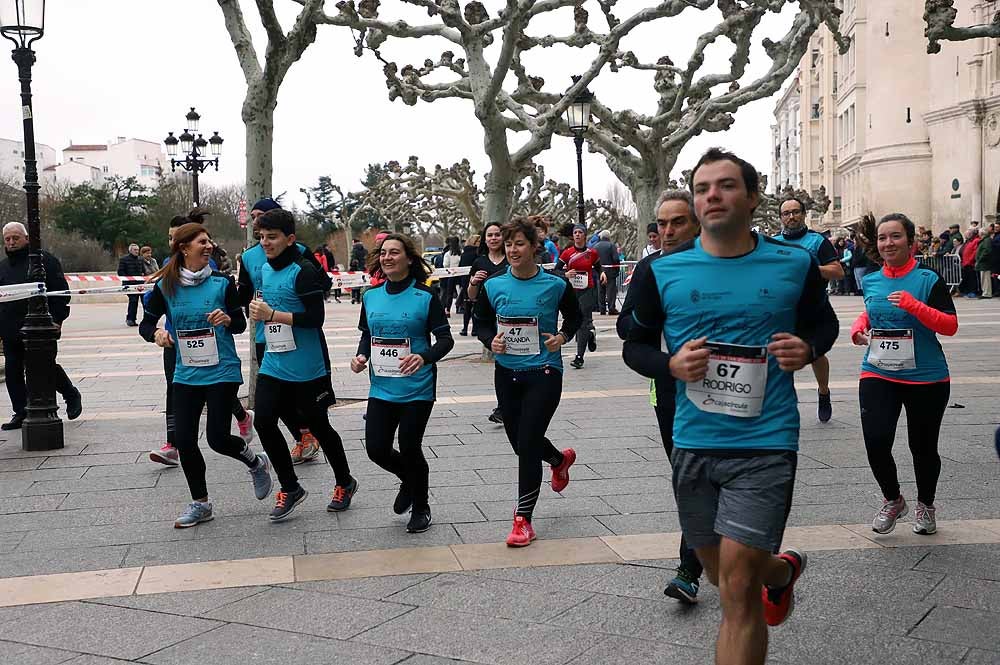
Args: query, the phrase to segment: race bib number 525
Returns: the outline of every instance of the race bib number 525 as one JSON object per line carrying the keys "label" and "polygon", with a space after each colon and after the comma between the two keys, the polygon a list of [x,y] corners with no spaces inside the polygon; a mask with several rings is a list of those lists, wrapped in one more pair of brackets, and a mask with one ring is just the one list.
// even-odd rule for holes
{"label": "race bib number 525", "polygon": [[710,352],[707,375],[700,381],[687,384],[686,393],[689,400],[702,411],[741,417],[755,417],[761,414],[766,389],[768,364],[766,347],[725,344],[709,341],[705,346]]}

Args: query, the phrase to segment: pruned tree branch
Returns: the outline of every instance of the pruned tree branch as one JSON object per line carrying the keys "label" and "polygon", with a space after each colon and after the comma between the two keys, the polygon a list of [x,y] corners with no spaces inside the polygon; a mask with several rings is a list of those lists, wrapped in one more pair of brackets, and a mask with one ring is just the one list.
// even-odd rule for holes
{"label": "pruned tree branch", "polygon": [[1000,38],[1000,12],[996,13],[989,24],[954,27],[958,12],[954,7],[954,0],[925,0],[925,10],[923,18],[926,24],[925,35],[928,39],[927,52],[932,54],[940,52],[941,48],[940,41],[962,41],[983,38]]}

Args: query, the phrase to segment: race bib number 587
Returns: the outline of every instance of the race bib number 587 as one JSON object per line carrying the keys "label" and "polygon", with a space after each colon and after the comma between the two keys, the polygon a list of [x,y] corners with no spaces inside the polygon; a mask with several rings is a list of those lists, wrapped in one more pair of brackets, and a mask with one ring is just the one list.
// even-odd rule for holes
{"label": "race bib number 587", "polygon": [[765,347],[726,344],[709,341],[705,346],[710,352],[707,375],[700,381],[687,384],[686,393],[689,400],[702,411],[741,417],[755,417],[761,414],[767,382],[767,352]]}

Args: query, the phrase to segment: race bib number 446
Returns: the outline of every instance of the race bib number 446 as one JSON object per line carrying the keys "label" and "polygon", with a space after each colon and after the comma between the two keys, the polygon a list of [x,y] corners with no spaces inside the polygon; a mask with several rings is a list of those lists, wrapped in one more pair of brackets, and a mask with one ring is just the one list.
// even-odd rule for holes
{"label": "race bib number 446", "polygon": [[374,376],[397,378],[403,376],[400,367],[400,360],[410,354],[410,340],[406,338],[389,338],[373,337],[371,343],[371,356],[370,361]]}
{"label": "race bib number 446", "polygon": [[700,381],[687,384],[686,393],[689,400],[702,411],[741,417],[755,417],[761,414],[766,389],[768,368],[766,347],[725,344],[709,341],[705,346],[710,352],[707,375]]}

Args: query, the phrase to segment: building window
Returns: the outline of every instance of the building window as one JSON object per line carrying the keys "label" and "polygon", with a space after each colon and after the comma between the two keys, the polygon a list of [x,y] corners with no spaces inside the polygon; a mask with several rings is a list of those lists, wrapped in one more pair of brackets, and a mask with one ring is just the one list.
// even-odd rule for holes
{"label": "building window", "polygon": [[102,169],[104,173],[108,173],[109,171],[109,167],[106,165],[105,164],[102,168]]}
{"label": "building window", "polygon": [[153,166],[142,165],[140,168],[140,177],[155,177],[159,176],[157,167]]}

